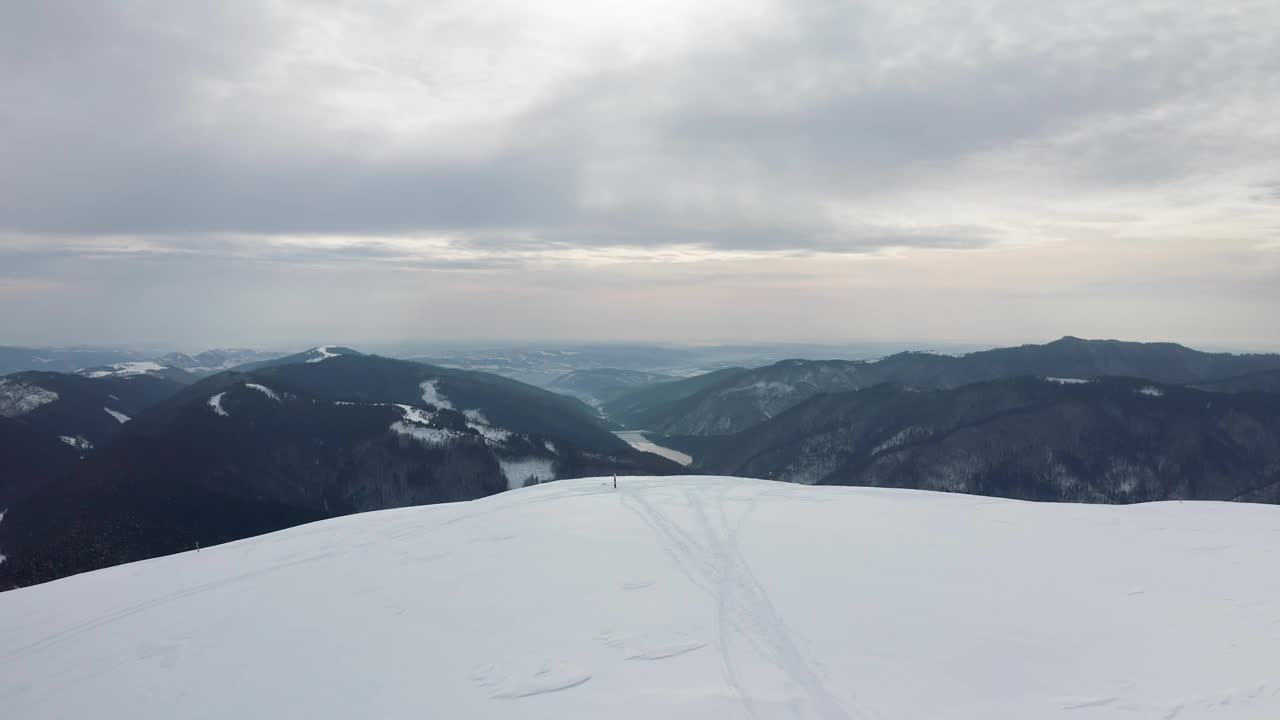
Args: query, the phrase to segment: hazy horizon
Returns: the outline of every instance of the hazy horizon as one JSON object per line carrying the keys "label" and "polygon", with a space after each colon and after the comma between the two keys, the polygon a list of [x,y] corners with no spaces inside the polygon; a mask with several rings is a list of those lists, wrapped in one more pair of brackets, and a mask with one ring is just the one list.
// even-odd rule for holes
{"label": "hazy horizon", "polygon": [[199,343],[195,344],[58,342],[42,343],[0,342],[0,347],[134,351],[158,355],[176,352],[194,354],[207,350],[226,349],[248,349],[269,352],[295,353],[322,346],[345,346],[357,351],[400,357],[422,355],[511,350],[570,350],[594,347],[602,348],[737,349],[783,350],[790,348],[813,351],[795,356],[810,359],[838,359],[842,357],[875,357],[901,351],[932,351],[956,354],[1027,345],[1043,345],[1069,336],[1087,340],[1179,344],[1198,351],[1240,354],[1280,354],[1280,344],[1253,346],[1201,344],[1169,340],[1135,340],[1131,338],[1089,338],[1068,333],[1064,335],[1005,342],[981,342],[953,340],[871,339],[856,340],[804,341],[747,340],[675,341],[656,339],[623,340],[556,338],[418,339],[414,340],[400,339],[363,341],[322,339],[289,343]]}
{"label": "hazy horizon", "polygon": [[197,2],[18,0],[7,5],[0,22],[0,287],[0,344],[299,347],[327,341],[363,345],[442,337],[452,342],[784,342],[1013,345],[1063,336],[1177,342],[1205,349],[1276,350],[1280,294],[1280,43],[1280,3],[1116,2],[768,1],[673,2],[616,7],[567,2],[345,4],[331,0]]}

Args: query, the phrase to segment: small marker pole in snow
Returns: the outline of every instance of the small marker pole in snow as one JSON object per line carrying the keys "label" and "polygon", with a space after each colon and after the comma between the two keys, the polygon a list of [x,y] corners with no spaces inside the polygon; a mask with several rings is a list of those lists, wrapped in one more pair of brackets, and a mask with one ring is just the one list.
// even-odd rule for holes
{"label": "small marker pole in snow", "polygon": [[616,472],[613,476],[613,486],[616,491],[617,488],[617,479]]}

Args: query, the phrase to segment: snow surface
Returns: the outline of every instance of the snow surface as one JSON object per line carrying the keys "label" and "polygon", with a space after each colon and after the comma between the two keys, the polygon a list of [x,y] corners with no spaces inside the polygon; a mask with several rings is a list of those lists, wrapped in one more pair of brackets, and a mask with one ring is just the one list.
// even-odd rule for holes
{"label": "snow surface", "polygon": [[723,478],[625,478],[553,482],[476,501],[347,516],[196,552],[127,565],[0,594],[0,696],[5,718],[211,718],[446,718],[578,720],[845,718],[876,720],[1273,720],[1280,716],[1280,609],[1280,506],[1196,502],[1119,506],[1040,504],[914,491],[802,486]]}
{"label": "snow surface", "polygon": [[118,363],[95,370],[83,371],[82,374],[90,378],[117,377],[125,377],[163,371],[169,368],[156,362],[150,361],[134,362]]}
{"label": "snow surface", "polygon": [[226,392],[222,392],[210,397],[207,402],[208,406],[219,416],[229,416],[229,414],[222,406],[222,400]]}
{"label": "snow surface", "polygon": [[31,384],[9,380],[0,380],[0,417],[18,417],[49,403],[56,401],[59,397],[57,393]]}
{"label": "snow surface", "polygon": [[647,438],[641,431],[620,431],[613,433],[637,450],[654,454],[669,459],[686,467],[692,464],[693,460],[692,456],[673,449],[658,445]]}
{"label": "snow surface", "polygon": [[132,419],[123,413],[104,407],[104,411],[110,415],[120,423],[122,424],[130,421]]}
{"label": "snow surface", "polygon": [[80,436],[72,436],[63,435],[59,436],[61,441],[79,450],[90,450],[94,447],[90,441]]}
{"label": "snow surface", "polygon": [[339,354],[330,352],[330,346],[320,347],[316,348],[311,352],[319,353],[319,357],[310,358],[305,361],[307,363],[317,363],[330,358],[339,357]]}
{"label": "snow surface", "polygon": [[1064,385],[1077,385],[1090,383],[1090,381],[1086,379],[1072,378],[1064,378],[1046,377],[1045,380],[1049,382]]}
{"label": "snow surface", "polygon": [[1136,391],[1140,394],[1153,397],[1163,397],[1165,393],[1162,389],[1154,386],[1147,386]]}
{"label": "snow surface", "polygon": [[277,402],[282,402],[280,396],[272,390],[263,385],[252,383],[246,383],[245,387],[255,390],[265,395],[269,398]]}

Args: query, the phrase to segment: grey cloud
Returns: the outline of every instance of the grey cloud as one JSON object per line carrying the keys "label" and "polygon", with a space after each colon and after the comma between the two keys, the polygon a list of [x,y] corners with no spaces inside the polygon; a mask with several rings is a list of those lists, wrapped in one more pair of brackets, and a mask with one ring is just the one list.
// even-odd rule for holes
{"label": "grey cloud", "polygon": [[[1211,153],[1167,153],[1168,143],[1197,139],[1196,130],[1161,124],[1195,94],[1273,90],[1277,56],[1257,18],[1231,18],[1188,2],[1120,8],[1111,3],[921,4],[795,2],[776,31],[650,63],[600,71],[545,98],[509,123],[510,138],[486,152],[459,157],[445,148],[411,145],[395,151],[368,135],[299,120],[289,98],[255,97],[246,76],[273,59],[273,49],[292,29],[267,3],[22,1],[10,4],[0,30],[0,84],[7,99],[0,113],[0,230],[39,234],[140,234],[182,250],[224,233],[369,235],[448,231],[476,249],[692,244],[724,249],[864,252],[886,247],[974,248],[1001,239],[999,230],[923,219],[909,230],[859,218],[832,220],[826,208],[831,201],[868,202],[988,152],[1041,144],[1106,118],[1142,116],[1148,119],[1063,142],[1057,159],[1086,181],[1147,182],[1200,170]],[[324,252],[353,260],[385,252],[366,247]],[[597,207],[588,198],[603,189],[617,198],[610,207]],[[371,6],[370,27],[376,30],[381,6]],[[1143,146],[1142,133],[1161,142]]]}

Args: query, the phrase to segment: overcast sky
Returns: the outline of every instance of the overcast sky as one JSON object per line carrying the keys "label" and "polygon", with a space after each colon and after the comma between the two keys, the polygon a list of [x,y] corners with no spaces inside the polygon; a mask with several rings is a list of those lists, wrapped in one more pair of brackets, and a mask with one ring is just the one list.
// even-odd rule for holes
{"label": "overcast sky", "polygon": [[7,0],[0,13],[0,344],[157,343],[188,347],[427,339],[505,339],[1017,342],[1075,335],[1264,349],[1280,347],[1280,8],[1276,0],[1020,0],[1009,2],[654,0],[643,3],[414,0]]}

